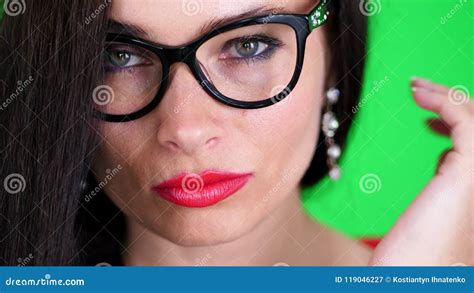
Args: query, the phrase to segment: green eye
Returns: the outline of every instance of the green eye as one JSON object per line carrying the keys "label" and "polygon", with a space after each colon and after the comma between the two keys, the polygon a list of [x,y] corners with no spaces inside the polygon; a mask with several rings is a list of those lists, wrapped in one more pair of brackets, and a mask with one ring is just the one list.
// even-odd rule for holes
{"label": "green eye", "polygon": [[117,51],[115,52],[109,52],[108,57],[109,60],[112,66],[123,67],[127,67],[127,66],[131,59],[131,54],[124,52]]}
{"label": "green eye", "polygon": [[257,52],[259,52],[259,46],[260,42],[256,40],[245,40],[247,41],[240,42],[235,44],[235,49],[238,54],[243,57],[248,57],[256,55]]}
{"label": "green eye", "polygon": [[245,36],[227,41],[222,47],[221,53],[219,55],[219,60],[238,62],[243,61],[251,61],[264,60],[270,58],[277,49],[283,46],[283,43],[277,39],[262,35],[254,35],[252,36]]}
{"label": "green eye", "polygon": [[149,59],[149,55],[142,50],[138,48],[131,48],[130,46],[118,45],[112,45],[106,48],[105,55],[105,62],[104,67],[106,71],[119,71],[145,65],[151,65],[153,62]]}

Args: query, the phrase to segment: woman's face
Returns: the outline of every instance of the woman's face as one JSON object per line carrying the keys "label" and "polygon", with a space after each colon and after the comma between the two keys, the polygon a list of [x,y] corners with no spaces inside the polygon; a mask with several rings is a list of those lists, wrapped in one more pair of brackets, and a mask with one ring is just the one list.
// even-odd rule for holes
{"label": "woman's face", "polygon": [[[96,153],[93,170],[99,183],[108,175],[107,169],[113,169],[120,164],[123,168],[104,187],[105,192],[125,214],[128,221],[135,221],[154,233],[172,242],[187,246],[216,244],[230,241],[240,237],[299,195],[299,182],[309,165],[315,151],[319,129],[320,113],[323,101],[323,84],[325,76],[325,41],[322,29],[316,29],[307,39],[304,65],[298,84],[288,97],[279,103],[265,108],[247,110],[229,107],[211,98],[200,86],[185,63],[176,63],[171,69],[168,89],[158,107],[140,119],[123,123],[99,122],[99,132],[103,139],[103,143]],[[306,14],[316,5],[315,1],[273,1],[269,0],[211,1],[183,0],[179,1],[114,0],[110,12],[110,18],[116,22],[132,24],[146,31],[150,41],[171,46],[186,44],[200,36],[201,28],[212,19],[234,16],[261,7],[277,12],[302,13]],[[201,207],[191,207],[175,204],[159,196],[152,188],[161,182],[184,172],[199,174],[205,170],[253,174],[246,184],[234,194],[212,205]]]}

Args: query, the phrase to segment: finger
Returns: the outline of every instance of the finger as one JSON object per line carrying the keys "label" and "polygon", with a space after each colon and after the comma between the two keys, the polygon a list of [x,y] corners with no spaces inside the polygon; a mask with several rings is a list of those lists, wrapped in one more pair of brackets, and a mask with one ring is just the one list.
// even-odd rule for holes
{"label": "finger", "polygon": [[451,130],[452,137],[456,151],[471,152],[473,142],[472,125],[474,125],[471,107],[473,102],[468,100],[468,102],[461,104],[453,103],[446,94],[442,94],[422,88],[415,87],[412,88],[414,97],[417,104],[421,107],[427,110],[432,111],[440,115],[440,118],[448,125]]}
{"label": "finger", "polygon": [[424,88],[417,87],[413,87],[412,90],[415,100],[419,106],[425,109],[436,113],[440,115],[441,119],[447,123],[450,128],[453,128],[462,123],[467,123],[471,115],[469,107],[469,101],[465,103],[461,104],[454,103],[450,100],[446,94],[442,94],[438,92],[434,92]]}
{"label": "finger", "polygon": [[440,168],[445,162],[448,155],[452,150],[453,149],[448,149],[441,153],[440,158],[439,156],[438,163],[436,169],[436,173],[439,173],[440,169]]}
{"label": "finger", "polygon": [[426,88],[432,91],[438,92],[442,94],[448,94],[450,90],[450,88],[446,86],[435,83],[427,79],[422,78],[418,77],[412,77],[411,80],[411,86],[414,87]]}
{"label": "finger", "polygon": [[451,132],[448,125],[442,120],[440,119],[428,119],[427,123],[430,128],[437,133],[443,136],[450,136]]}

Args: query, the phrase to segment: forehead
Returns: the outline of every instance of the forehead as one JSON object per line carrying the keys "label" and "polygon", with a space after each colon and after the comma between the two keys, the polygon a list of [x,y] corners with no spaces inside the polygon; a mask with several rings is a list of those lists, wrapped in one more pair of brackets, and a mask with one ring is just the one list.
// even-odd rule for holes
{"label": "forehead", "polygon": [[312,0],[202,0],[114,0],[110,9],[109,19],[119,23],[124,23],[139,27],[145,31],[148,39],[164,44],[172,46],[177,46],[188,42],[198,37],[202,34],[202,29],[212,22],[215,22],[221,19],[234,17],[251,11],[268,10],[272,13],[308,13],[315,5],[318,1]]}

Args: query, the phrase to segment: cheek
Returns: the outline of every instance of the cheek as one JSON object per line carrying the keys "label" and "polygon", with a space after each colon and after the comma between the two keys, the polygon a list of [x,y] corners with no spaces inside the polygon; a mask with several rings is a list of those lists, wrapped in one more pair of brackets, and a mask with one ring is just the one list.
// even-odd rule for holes
{"label": "cheek", "polygon": [[105,188],[106,193],[113,196],[116,192],[110,192],[111,190],[120,191],[122,198],[136,193],[135,187],[141,178],[145,176],[146,168],[136,168],[133,163],[137,161],[138,156],[143,153],[142,149],[147,145],[147,141],[154,138],[146,135],[146,130],[142,127],[138,127],[138,123],[132,121],[125,123],[116,123],[100,122],[98,126],[98,132],[101,142],[95,153],[92,170],[98,180],[105,177],[108,169],[112,169],[119,164],[123,167],[116,180],[112,180]]}
{"label": "cheek", "polygon": [[145,134],[137,125],[134,121],[124,123],[116,123],[100,122],[98,126],[98,134],[101,139],[101,143],[95,154],[95,166],[99,165],[104,166],[112,162],[123,162],[124,164],[131,159],[133,159],[133,149],[138,151],[134,153],[139,153],[138,150],[143,143]]}
{"label": "cheek", "polygon": [[255,132],[252,136],[262,145],[261,149],[269,150],[273,148],[273,151],[269,152],[271,156],[289,160],[295,156],[311,154],[316,145],[319,132],[321,112],[324,97],[325,69],[326,64],[324,56],[324,52],[321,39],[324,36],[315,32],[308,37],[306,49],[305,60],[298,83],[291,93],[286,98],[272,106],[258,110],[245,111],[245,116],[244,123],[251,121],[256,127],[252,129],[248,129],[249,133]]}
{"label": "cheek", "polygon": [[[265,201],[268,208],[275,206],[296,187],[309,166],[314,155],[319,134],[321,111],[323,103],[325,77],[325,65],[320,38],[317,34],[313,34],[308,39],[304,64],[298,84],[288,97],[273,106],[257,110],[250,110],[245,113],[245,122],[251,121],[256,127],[248,129],[248,133],[252,133],[251,137],[257,142],[264,155],[260,161],[260,187]],[[277,187],[278,192],[271,192]]]}

